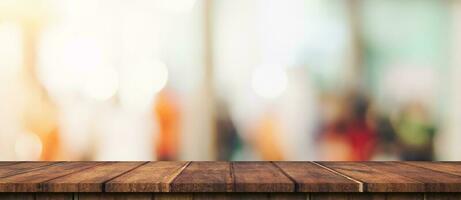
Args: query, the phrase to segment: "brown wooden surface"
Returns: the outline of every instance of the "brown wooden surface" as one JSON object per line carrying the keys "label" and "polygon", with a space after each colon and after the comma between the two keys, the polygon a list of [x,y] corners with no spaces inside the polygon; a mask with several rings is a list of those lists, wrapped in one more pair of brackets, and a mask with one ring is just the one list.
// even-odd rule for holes
{"label": "brown wooden surface", "polygon": [[160,161],[158,162],[151,162],[144,165],[134,170],[124,174],[110,181],[105,184],[105,191],[110,192],[168,192],[170,189],[170,184],[176,177],[180,173],[185,169],[190,162],[172,162]]}
{"label": "brown wooden surface", "polygon": [[454,175],[461,176],[461,162],[405,162],[408,164],[425,168],[442,172],[449,173]]}
{"label": "brown wooden surface", "polygon": [[[61,192],[77,193],[82,192],[91,192],[97,200],[99,193],[133,192],[140,193],[164,193],[158,195],[157,199],[166,198],[167,194],[183,197],[187,193],[196,193],[201,194],[193,199],[206,199],[210,197],[206,194],[213,191],[218,199],[228,199],[227,193],[242,192],[251,196],[252,192],[265,193],[269,195],[255,195],[261,197],[281,199],[287,194],[295,192],[304,194],[311,193],[308,197],[312,199],[327,199],[338,193],[362,193],[362,195],[351,197],[347,199],[364,198],[371,195],[375,199],[379,199],[384,195],[388,199],[412,199],[404,195],[410,195],[418,200],[425,191],[431,194],[422,196],[427,199],[460,199],[461,189],[461,162],[455,162],[187,162],[183,161],[175,162],[157,161],[159,162],[0,162],[0,192],[46,192],[47,195],[41,194],[40,198],[46,199],[48,195],[55,194],[53,198]],[[400,192],[420,192],[406,194]],[[288,195],[290,200],[296,196]],[[437,196],[436,192],[444,192]],[[185,193],[180,196],[178,192]]]}
{"label": "brown wooden surface", "polygon": [[413,179],[414,180],[424,183],[425,188],[424,189],[425,192],[461,192],[461,176],[458,176],[446,173],[420,167],[416,167],[405,163],[399,162],[391,162],[384,163],[372,162],[368,162],[367,165],[395,174]]}
{"label": "brown wooden surface", "polygon": [[457,200],[461,199],[460,193],[0,193],[0,199],[5,200],[339,200],[421,200]]}
{"label": "brown wooden surface", "polygon": [[109,162],[78,172],[79,173],[74,173],[58,178],[42,183],[42,191],[47,192],[103,192],[104,186],[103,184],[108,181],[140,166],[146,162]]}
{"label": "brown wooden surface", "polygon": [[288,176],[296,182],[296,191],[301,192],[360,192],[360,186],[359,182],[348,179],[343,176],[334,173],[313,163],[307,162],[275,162],[276,167],[277,166]]}
{"label": "brown wooden surface", "polygon": [[193,162],[177,177],[171,185],[171,191],[174,192],[233,192],[233,180],[231,172],[231,166],[229,162]]}
{"label": "brown wooden surface", "polygon": [[0,178],[22,173],[29,171],[38,169],[38,168],[51,165],[57,164],[59,163],[41,162],[21,162],[13,163],[15,162],[12,162],[8,163],[1,163],[4,165],[0,165]]}
{"label": "brown wooden surface", "polygon": [[18,174],[11,176],[0,178],[0,192],[42,192],[42,186],[41,184],[50,180],[89,168],[100,164],[102,163],[96,162],[65,162],[59,163],[46,167],[42,167],[38,169]]}
{"label": "brown wooden surface", "polygon": [[0,161],[0,166],[10,165],[20,163],[22,162],[14,162],[10,161],[12,162],[8,161]]}
{"label": "brown wooden surface", "polygon": [[236,162],[231,165],[233,173],[234,181],[234,187],[235,191],[240,192],[295,192],[295,185],[293,181],[289,177],[285,176],[283,172],[276,166],[269,162]]}
{"label": "brown wooden surface", "polygon": [[425,190],[424,183],[418,181],[401,175],[390,172],[377,168],[371,166],[365,162],[319,162],[319,164],[337,172],[345,176],[362,183],[364,192],[424,192]]}

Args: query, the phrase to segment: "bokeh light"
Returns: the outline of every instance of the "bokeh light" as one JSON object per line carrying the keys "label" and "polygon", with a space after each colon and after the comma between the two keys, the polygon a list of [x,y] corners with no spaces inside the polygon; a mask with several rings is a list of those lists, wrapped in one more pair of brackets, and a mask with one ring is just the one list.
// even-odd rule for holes
{"label": "bokeh light", "polygon": [[88,97],[100,101],[108,100],[110,98],[115,95],[118,89],[119,85],[118,73],[113,68],[107,67],[98,68],[88,75],[85,80],[84,84],[82,88],[82,92]]}
{"label": "bokeh light", "polygon": [[15,152],[19,160],[37,160],[40,158],[42,151],[42,143],[40,139],[36,134],[32,133],[21,133],[23,134],[19,134],[16,140],[15,145]]}
{"label": "bokeh light", "polygon": [[[461,1],[398,1],[246,0],[140,0],[133,1],[55,0],[0,0],[0,160],[134,160],[265,160],[428,160],[461,159],[461,126],[459,122],[461,118],[461,77],[459,49],[461,45]],[[415,148],[414,141],[423,141]]]}
{"label": "bokeh light", "polygon": [[196,2],[196,0],[158,0],[158,4],[161,9],[167,12],[176,13],[186,13],[191,11],[191,10],[194,6]]}
{"label": "bokeh light", "polygon": [[280,67],[274,66],[268,66],[264,67],[260,67],[255,69],[253,73],[252,80],[252,87],[255,93],[259,96],[268,99],[272,99],[280,96],[286,90],[288,82],[286,71]]}
{"label": "bokeh light", "polygon": [[155,94],[162,90],[166,86],[168,79],[168,69],[165,63],[161,61],[157,60],[153,60],[148,62],[137,64],[132,64],[126,67],[121,78],[120,95],[121,104],[126,108],[131,110],[146,111],[151,107]]}

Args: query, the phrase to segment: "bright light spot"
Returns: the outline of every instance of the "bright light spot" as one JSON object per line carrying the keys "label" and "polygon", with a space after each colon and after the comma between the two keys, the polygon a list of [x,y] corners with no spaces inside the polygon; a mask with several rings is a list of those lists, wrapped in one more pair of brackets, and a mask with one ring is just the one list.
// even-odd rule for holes
{"label": "bright light spot", "polygon": [[11,70],[17,70],[21,67],[22,55],[22,38],[21,27],[17,24],[9,22],[5,23],[0,23],[0,69]]}
{"label": "bright light spot", "polygon": [[121,79],[120,97],[122,105],[130,109],[141,110],[147,110],[151,107],[155,94],[157,93],[165,87],[168,79],[168,71],[167,67],[163,62],[159,61],[153,61],[149,62],[140,64],[132,64],[129,66],[125,66],[124,71],[122,74],[124,76]]}
{"label": "bright light spot", "polygon": [[186,13],[191,11],[195,4],[196,0],[159,0],[158,4],[161,9],[168,12],[177,13]]}
{"label": "bright light spot", "polygon": [[94,68],[99,67],[104,65],[104,54],[102,46],[97,40],[96,38],[88,37],[76,37],[74,38],[69,38],[67,43],[64,46],[63,51],[61,56],[61,60],[62,64],[66,64],[65,68],[66,67],[71,68],[75,70],[79,73],[86,73]]}
{"label": "bright light spot", "polygon": [[284,92],[287,87],[288,81],[286,72],[281,67],[275,67],[269,66],[267,67],[260,67],[254,70],[252,80],[252,87],[256,94],[262,97],[267,99],[271,99],[275,98],[279,96]]}
{"label": "bright light spot", "polygon": [[15,152],[19,160],[37,160],[40,158],[42,151],[42,143],[40,139],[36,134],[32,133],[22,133],[24,134],[19,135],[16,141],[15,146]]}
{"label": "bright light spot", "polygon": [[87,75],[86,80],[83,86],[83,93],[90,98],[100,101],[108,100],[110,98],[115,95],[118,89],[119,84],[118,73],[113,68],[107,67],[103,67],[101,68],[97,68],[91,73]]}
{"label": "bright light spot", "polygon": [[96,79],[99,77],[112,80],[117,78],[106,78],[103,74],[108,73],[110,77],[114,76],[111,69],[107,69],[108,65],[103,46],[97,38],[88,36],[62,36],[54,32],[51,32],[51,36],[45,38],[44,42],[40,47],[40,76],[47,89],[54,92],[76,92],[86,90],[87,84],[88,81],[95,82],[94,80],[88,80],[88,78]]}

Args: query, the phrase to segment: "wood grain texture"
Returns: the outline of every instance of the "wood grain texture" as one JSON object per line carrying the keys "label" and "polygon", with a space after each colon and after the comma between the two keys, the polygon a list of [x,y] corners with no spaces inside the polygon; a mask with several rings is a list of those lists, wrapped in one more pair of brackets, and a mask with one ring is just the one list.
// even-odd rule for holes
{"label": "wood grain texture", "polygon": [[386,200],[386,195],[381,193],[311,193],[310,198],[310,200]]}
{"label": "wood grain texture", "polygon": [[184,169],[180,175],[171,183],[171,190],[169,191],[176,192],[233,192],[233,181],[231,173],[231,166],[229,162],[192,162],[188,167]]}
{"label": "wood grain texture", "polygon": [[42,187],[41,183],[69,174],[101,164],[97,162],[65,162],[54,165],[47,166],[39,169],[3,178],[0,179],[0,192],[42,192]]}
{"label": "wood grain texture", "polygon": [[[165,198],[210,198],[210,192],[218,199],[253,198],[260,199],[321,198],[326,199],[334,197],[343,198],[345,193],[347,199],[380,199],[383,195],[388,199],[419,199],[424,198],[423,193],[427,193],[425,197],[435,199],[460,199],[461,189],[461,177],[460,172],[461,162],[181,162],[160,162],[27,162],[3,163],[0,167],[0,192],[6,199],[7,194],[27,192],[36,192],[41,194],[33,197],[45,199],[52,194],[53,198],[58,198],[64,192],[73,193],[88,192],[92,194],[126,192],[147,194],[153,192],[152,196],[158,199]],[[102,198],[107,196],[92,195],[96,198]],[[109,199],[118,197],[108,195]]]}
{"label": "wood grain texture", "polygon": [[313,163],[309,162],[275,162],[274,164],[277,166],[296,182],[296,190],[299,192],[360,192],[360,185],[359,183],[346,178],[343,176],[334,173]]}
{"label": "wood grain texture", "polygon": [[340,199],[349,200],[430,200],[457,200],[461,199],[461,193],[353,193],[355,192],[349,193],[215,193],[212,192],[208,193],[0,193],[0,199],[13,200],[82,200],[127,200],[131,199],[138,200],[239,200],[243,199],[254,200],[334,200]]}
{"label": "wood grain texture", "polygon": [[422,162],[412,161],[410,162],[406,162],[404,163],[408,164],[425,168],[437,171],[448,173],[459,176],[461,176],[461,162]]}
{"label": "wood grain texture", "polygon": [[35,200],[73,200],[74,198],[74,194],[72,193],[36,193]]}
{"label": "wood grain texture", "polygon": [[35,200],[35,194],[33,193],[0,193],[0,199],[3,200]]}
{"label": "wood grain texture", "polygon": [[235,162],[231,164],[234,177],[234,187],[235,191],[240,192],[295,192],[295,186],[294,182],[289,179],[280,169],[273,164],[268,162]]}
{"label": "wood grain texture", "polygon": [[270,193],[269,195],[269,199],[274,200],[307,200],[310,198],[310,194],[308,193]]}
{"label": "wood grain texture", "polygon": [[386,200],[424,200],[425,198],[424,193],[390,193],[386,194]]}
{"label": "wood grain texture", "polygon": [[193,194],[187,193],[155,193],[153,197],[154,200],[191,200],[195,199]]}
{"label": "wood grain texture", "polygon": [[348,198],[347,194],[339,193],[314,193],[310,195],[310,200],[348,200]]}
{"label": "wood grain texture", "polygon": [[[194,200],[267,200],[271,199],[270,194],[266,193],[195,193],[193,197]],[[284,199],[279,199],[282,200]]]}
{"label": "wood grain texture", "polygon": [[59,163],[49,162],[17,162],[15,163],[11,163],[0,166],[0,178],[1,178],[18,174],[37,169],[46,166],[54,165]]}
{"label": "wood grain texture", "polygon": [[159,161],[157,162],[150,162],[146,164],[120,176],[110,181],[105,184],[105,191],[110,192],[170,192],[170,184],[184,169],[190,163],[181,161],[175,162]]}
{"label": "wood grain texture", "polygon": [[429,193],[425,194],[425,200],[460,200],[461,198],[461,193]]}
{"label": "wood grain texture", "polygon": [[342,174],[346,176],[359,181],[363,183],[363,188],[364,192],[425,192],[425,187],[424,183],[418,181],[404,176],[373,167],[368,165],[364,162],[318,162],[319,164]]}
{"label": "wood grain texture", "polygon": [[150,193],[77,193],[75,200],[152,200],[154,196]]}
{"label": "wood grain texture", "polygon": [[85,170],[80,171],[61,177],[42,183],[42,191],[47,192],[102,192],[104,188],[104,183],[128,171],[140,166],[147,162],[107,162]]}
{"label": "wood grain texture", "polygon": [[0,161],[0,166],[4,166],[9,165],[20,163],[21,162],[9,161]]}
{"label": "wood grain texture", "polygon": [[376,169],[382,170],[418,181],[424,183],[425,188],[424,189],[425,192],[461,192],[461,177],[454,175],[441,172],[424,168],[398,162],[366,162],[365,164]]}

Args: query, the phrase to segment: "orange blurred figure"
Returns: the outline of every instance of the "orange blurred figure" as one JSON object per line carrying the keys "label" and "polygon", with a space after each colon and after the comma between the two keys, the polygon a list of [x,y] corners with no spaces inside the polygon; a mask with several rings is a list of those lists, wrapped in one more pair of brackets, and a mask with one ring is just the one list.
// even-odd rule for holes
{"label": "orange blurred figure", "polygon": [[42,150],[40,160],[59,160],[63,153],[61,150],[59,134],[58,109],[46,90],[37,77],[37,48],[39,32],[40,29],[36,23],[25,23],[23,27],[23,48],[24,64],[22,73],[24,86],[25,108],[23,115],[23,124],[26,131],[35,134],[40,138],[42,145]]}
{"label": "orange blurred figure", "polygon": [[282,150],[280,146],[280,141],[279,137],[281,136],[281,130],[280,123],[277,119],[273,114],[269,113],[262,116],[259,122],[257,122],[254,131],[255,138],[253,138],[256,147],[263,161],[264,160],[284,160],[284,156]]}
{"label": "orange blurred figure", "polygon": [[156,101],[154,108],[155,116],[156,116],[159,128],[159,133],[156,144],[156,154],[158,160],[178,160],[178,146],[180,122],[180,116],[179,103],[177,102],[177,98],[173,93],[173,92],[167,89],[163,89],[157,96]]}

